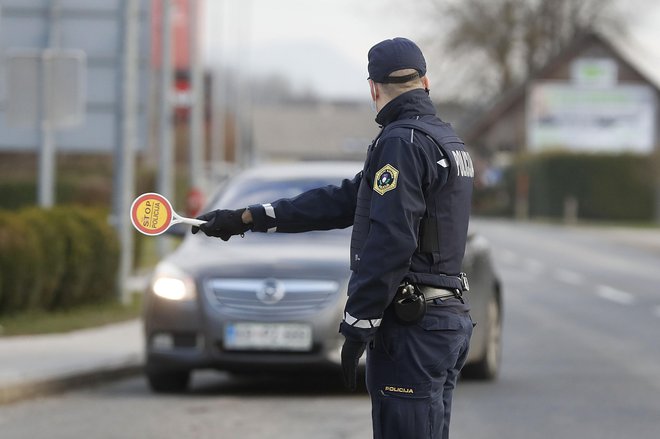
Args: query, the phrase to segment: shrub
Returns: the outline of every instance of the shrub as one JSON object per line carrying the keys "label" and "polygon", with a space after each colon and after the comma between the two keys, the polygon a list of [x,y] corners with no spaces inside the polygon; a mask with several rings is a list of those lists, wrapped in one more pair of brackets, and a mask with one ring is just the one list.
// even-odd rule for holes
{"label": "shrub", "polygon": [[513,204],[516,198],[516,175],[525,174],[529,177],[529,213],[530,217],[561,218],[564,212],[564,203],[567,198],[575,198],[578,202],[578,216],[583,219],[598,220],[628,220],[645,221],[652,220],[654,215],[654,193],[655,189],[654,162],[646,156],[631,154],[599,154],[556,152],[550,152],[522,158],[506,172],[504,183],[510,206],[501,210],[513,213]]}
{"label": "shrub", "polygon": [[115,231],[107,222],[107,216],[100,211],[94,211],[78,209],[72,209],[71,213],[82,226],[87,230],[93,255],[90,261],[90,275],[86,288],[87,294],[84,302],[95,301],[115,297],[117,293],[117,277],[119,262],[120,250],[118,238]]}
{"label": "shrub", "polygon": [[43,279],[41,268],[42,264],[38,238],[31,231],[29,227],[21,222],[17,216],[10,212],[0,211],[0,313],[7,314],[25,310],[38,302],[38,296]]}
{"label": "shrub", "polygon": [[38,307],[44,309],[51,309],[55,307],[55,294],[57,289],[61,283],[66,267],[65,251],[66,245],[65,236],[59,228],[57,223],[52,220],[52,211],[35,208],[30,208],[20,212],[19,218],[23,221],[38,238],[39,250],[41,254],[39,270],[41,274],[42,279],[39,296]]}
{"label": "shrub", "polygon": [[65,244],[63,258],[65,262],[65,268],[60,283],[55,290],[53,308],[69,308],[84,301],[84,296],[92,275],[92,264],[94,253],[92,245],[93,237],[89,229],[85,227],[77,217],[73,215],[70,208],[57,207],[51,211],[51,219],[62,235]]}

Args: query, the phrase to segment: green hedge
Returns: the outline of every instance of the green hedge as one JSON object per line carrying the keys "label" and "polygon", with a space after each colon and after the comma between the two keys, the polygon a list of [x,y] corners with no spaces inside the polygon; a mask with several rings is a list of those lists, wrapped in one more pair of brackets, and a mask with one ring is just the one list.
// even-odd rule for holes
{"label": "green hedge", "polygon": [[38,239],[31,232],[29,227],[23,223],[16,215],[0,212],[0,312],[12,312],[29,308],[34,305],[37,296],[42,283],[41,263]]}
{"label": "green hedge", "polygon": [[21,212],[17,215],[35,236],[38,242],[38,255],[33,257],[38,265],[35,272],[39,274],[41,278],[40,292],[38,296],[38,308],[47,309],[52,309],[55,302],[55,293],[60,283],[66,267],[66,247],[65,235],[54,225],[51,212],[36,208],[32,208]]}
{"label": "green hedge", "polygon": [[119,268],[120,246],[115,230],[107,222],[106,216],[87,210],[79,209],[73,212],[82,225],[88,230],[93,253],[92,257],[94,262],[91,266],[90,278],[87,287],[90,299],[99,300],[108,297],[108,291],[113,295],[117,290],[117,275]]}
{"label": "green hedge", "polygon": [[597,220],[623,220],[648,221],[654,219],[655,161],[649,156],[629,154],[591,154],[583,153],[551,152],[522,158],[507,171],[503,184],[507,205],[498,204],[500,212],[512,213],[516,195],[516,176],[527,175],[529,180],[529,217],[562,218],[564,211],[564,201],[571,196],[578,201],[578,217],[582,219]]}
{"label": "green hedge", "polygon": [[0,314],[9,314],[34,309],[62,309],[99,301],[116,296],[119,253],[119,243],[114,230],[108,225],[104,215],[97,212],[79,208],[58,207],[47,210],[32,208],[16,212],[0,210]]}

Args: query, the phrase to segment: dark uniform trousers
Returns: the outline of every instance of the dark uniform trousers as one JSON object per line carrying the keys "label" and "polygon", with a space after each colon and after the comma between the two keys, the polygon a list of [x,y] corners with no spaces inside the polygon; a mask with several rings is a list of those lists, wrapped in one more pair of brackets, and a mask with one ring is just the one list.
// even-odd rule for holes
{"label": "dark uniform trousers", "polygon": [[367,354],[367,387],[372,401],[373,439],[448,439],[452,395],[460,371],[465,362],[473,326],[468,312],[459,300],[451,298],[444,301],[436,300],[428,304],[426,315],[418,324],[402,325],[396,319],[391,307],[386,310],[381,324]]}

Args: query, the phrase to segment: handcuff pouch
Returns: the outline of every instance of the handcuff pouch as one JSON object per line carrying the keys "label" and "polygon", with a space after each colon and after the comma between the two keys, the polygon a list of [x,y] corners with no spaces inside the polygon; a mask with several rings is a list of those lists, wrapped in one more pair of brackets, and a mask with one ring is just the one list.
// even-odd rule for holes
{"label": "handcuff pouch", "polygon": [[394,312],[399,322],[404,325],[411,325],[421,321],[426,312],[426,300],[422,292],[414,285],[407,283],[400,285],[395,296],[393,304],[394,308]]}

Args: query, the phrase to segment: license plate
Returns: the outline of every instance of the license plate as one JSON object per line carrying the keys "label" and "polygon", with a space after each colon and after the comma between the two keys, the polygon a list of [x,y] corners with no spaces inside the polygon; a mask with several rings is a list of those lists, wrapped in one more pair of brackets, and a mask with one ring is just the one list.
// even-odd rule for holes
{"label": "license plate", "polygon": [[310,326],[304,324],[282,323],[230,323],[225,326],[224,348],[230,350],[253,350],[292,351],[309,351],[312,347],[312,331]]}

